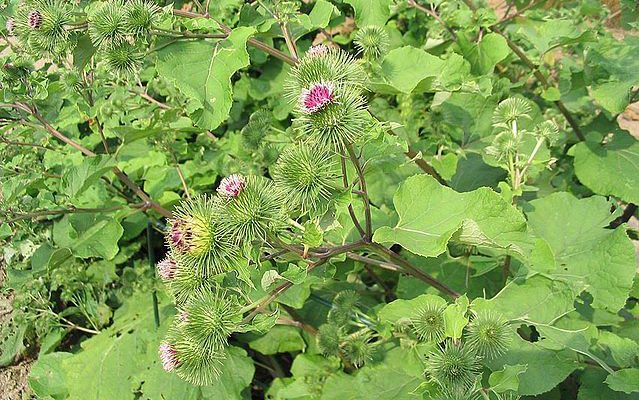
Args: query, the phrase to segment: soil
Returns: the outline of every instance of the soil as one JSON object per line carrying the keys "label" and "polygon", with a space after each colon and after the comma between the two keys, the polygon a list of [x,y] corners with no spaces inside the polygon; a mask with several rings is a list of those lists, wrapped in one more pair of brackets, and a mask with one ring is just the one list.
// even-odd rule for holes
{"label": "soil", "polygon": [[[0,400],[20,400],[30,398],[28,384],[28,377],[31,365],[34,360],[25,360],[15,365],[4,367],[0,367]],[[12,294],[2,293],[3,283],[6,277],[6,270],[3,257],[0,254],[0,327],[11,317],[10,307]]]}

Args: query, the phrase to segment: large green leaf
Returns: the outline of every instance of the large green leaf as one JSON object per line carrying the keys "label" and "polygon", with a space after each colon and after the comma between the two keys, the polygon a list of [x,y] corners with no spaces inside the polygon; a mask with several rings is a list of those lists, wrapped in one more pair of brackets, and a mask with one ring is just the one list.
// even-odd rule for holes
{"label": "large green leaf", "polygon": [[518,375],[519,379],[519,393],[522,395],[535,395],[549,391],[564,380],[567,376],[577,368],[579,364],[575,353],[570,350],[552,350],[545,348],[540,343],[532,343],[522,339],[517,336],[510,349],[509,352],[490,363],[492,370],[498,370],[502,369],[507,365],[527,365],[526,371]]}
{"label": "large green leaf", "polygon": [[404,93],[411,93],[424,79],[437,77],[441,72],[444,63],[441,59],[422,50],[411,46],[405,46],[391,51],[387,54],[382,63],[382,83],[391,87],[397,91]]}
{"label": "large green leaf", "polygon": [[505,39],[500,35],[493,33],[489,33],[483,37],[481,41],[477,44],[471,43],[465,35],[461,34],[458,35],[460,47],[465,57],[471,64],[473,73],[477,75],[482,75],[492,73],[496,64],[504,59],[510,54],[510,50]]}
{"label": "large green leaf", "polygon": [[[110,260],[118,254],[118,242],[123,233],[123,228],[117,220],[109,217],[102,217],[95,214],[72,214],[64,218],[54,225],[53,234],[54,241],[59,247],[71,249],[73,255],[81,258],[100,257]],[[49,263],[58,263],[63,262],[70,255],[60,252],[55,252],[56,258]]]}
{"label": "large green leaf", "polygon": [[214,129],[227,119],[232,103],[232,88],[230,80],[233,74],[249,64],[249,58],[246,48],[246,41],[255,32],[255,28],[239,27],[232,32],[227,39],[219,42],[207,41],[179,41],[166,46],[158,51],[158,60],[156,66],[159,75],[173,82],[177,88],[194,102],[195,106],[189,113],[196,125],[206,129]]}
{"label": "large green leaf", "polygon": [[515,208],[506,202],[500,195],[488,188],[481,188],[471,192],[459,193],[441,185],[433,178],[427,175],[417,175],[407,179],[400,187],[394,197],[394,204],[400,218],[396,228],[384,227],[375,230],[374,241],[381,243],[397,243],[416,254],[428,257],[434,257],[444,252],[448,241],[454,236],[456,241],[475,245],[502,249],[522,254],[524,251],[519,242],[526,231],[526,223],[522,214]]}
{"label": "large green leaf", "polygon": [[325,382],[321,400],[367,400],[373,398],[380,400],[414,400],[421,399],[423,395],[417,390],[424,380],[410,375],[398,369],[381,366],[377,367],[367,367],[360,369],[356,376],[349,375],[341,373],[330,376]]}
{"label": "large green leaf", "polygon": [[639,393],[639,369],[635,368],[631,368],[627,369],[616,371],[608,376],[605,381],[611,389],[629,394],[632,393]]}
{"label": "large green leaf", "polygon": [[623,131],[618,131],[606,145],[590,141],[578,143],[575,147],[574,152],[575,159],[574,163],[576,175],[583,184],[599,194],[616,196],[628,202],[639,204],[639,141],[629,134]]}
{"label": "large green leaf", "polygon": [[529,226],[542,238],[546,240],[550,246],[555,259],[555,267],[544,271],[559,279],[579,285],[593,295],[593,307],[605,309],[615,312],[624,305],[632,286],[633,279],[636,273],[636,260],[634,247],[622,227],[612,230],[606,228],[615,215],[610,215],[610,204],[605,198],[597,196],[580,200],[565,192],[559,192],[531,202],[532,210],[527,213]]}
{"label": "large green leaf", "polygon": [[606,379],[606,372],[596,368],[586,368],[580,379],[581,386],[579,387],[578,400],[639,400],[639,393],[627,394],[620,392],[614,391],[607,386],[604,382]]}
{"label": "large green leaf", "polygon": [[384,25],[390,16],[390,7],[392,3],[392,0],[346,0],[345,2],[351,5],[355,12],[355,19],[359,27],[370,25]]}
{"label": "large green leaf", "polygon": [[115,165],[114,159],[110,157],[97,155],[93,157],[87,157],[83,159],[81,164],[67,169],[63,178],[63,186],[62,191],[72,198],[76,197],[100,179],[106,173],[112,169]]}

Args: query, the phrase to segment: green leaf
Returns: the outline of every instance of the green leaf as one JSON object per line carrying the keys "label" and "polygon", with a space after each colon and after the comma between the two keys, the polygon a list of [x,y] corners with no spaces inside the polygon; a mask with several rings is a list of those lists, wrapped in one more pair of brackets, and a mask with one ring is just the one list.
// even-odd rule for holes
{"label": "green leaf", "polygon": [[[574,310],[574,301],[576,294],[572,287],[567,283],[559,280],[554,280],[541,275],[536,275],[526,279],[520,278],[512,280],[495,296],[489,300],[478,298],[473,301],[472,308],[478,310],[486,308],[499,312],[510,320],[524,319],[533,323],[549,324],[560,317]],[[536,299],[532,303],[530,299]]]}
{"label": "green leaf", "polygon": [[446,336],[457,340],[461,338],[464,330],[470,319],[466,316],[469,304],[468,298],[464,295],[455,300],[455,303],[450,305],[445,309],[443,314],[445,325],[445,330]]}
{"label": "green leaf", "polygon": [[576,175],[583,184],[597,193],[603,195],[613,195],[631,203],[639,204],[639,153],[639,141],[623,130],[614,134],[611,140],[605,144],[590,141],[578,143],[575,147],[574,152],[575,159],[574,164]]}
{"label": "green leaf", "polygon": [[385,305],[378,313],[379,320],[383,323],[394,323],[400,319],[409,317],[413,315],[422,308],[430,304],[442,307],[446,307],[447,303],[444,299],[438,296],[429,294],[424,294],[409,300],[399,299]]}
{"label": "green leaf", "polygon": [[519,376],[527,370],[527,365],[505,365],[502,370],[491,373],[489,380],[490,389],[498,393],[503,393],[509,391],[517,391],[519,387]]}
{"label": "green leaf", "polygon": [[361,368],[355,376],[341,373],[330,376],[326,380],[321,398],[323,400],[343,400],[347,399],[356,400],[373,398],[377,400],[415,400],[422,399],[422,395],[418,389],[424,378],[411,376],[400,370],[381,366],[379,367],[367,367]]}
{"label": "green leaf", "polygon": [[390,7],[392,3],[392,0],[345,0],[345,3],[350,4],[353,8],[355,12],[355,21],[360,28],[368,25],[377,25],[384,26],[390,15]]}
{"label": "green leaf", "polygon": [[[381,76],[384,81],[377,83],[387,85],[402,93],[410,94],[424,79],[438,77],[444,64],[441,59],[415,47],[405,46],[391,51],[387,54],[382,63],[382,72]],[[421,67],[415,68],[416,64]]]}
{"label": "green leaf", "polygon": [[73,51],[73,61],[74,65],[79,71],[83,71],[84,68],[96,52],[96,48],[94,47],[91,39],[88,34],[83,34],[85,35],[80,36],[77,42],[77,44]]}
{"label": "green leaf", "polygon": [[281,325],[276,325],[264,335],[256,339],[249,342],[249,346],[253,349],[265,355],[270,355],[295,351],[302,351],[306,348],[306,344],[300,333],[299,329],[294,327]]}
{"label": "green leaf", "polygon": [[[156,348],[148,345],[159,343],[158,331],[155,326],[150,293],[140,293],[127,301],[124,306],[118,309],[114,317],[115,324],[107,330],[81,343],[82,351],[64,360],[62,364],[70,399],[81,398],[87,400],[120,399],[119,400],[135,399],[135,387],[133,376],[145,370],[150,359],[157,360]],[[166,305],[161,309],[163,318],[166,319],[168,309]]]}
{"label": "green leaf", "polygon": [[465,34],[458,34],[459,44],[464,56],[471,64],[471,70],[474,75],[485,75],[493,72],[496,64],[505,59],[510,53],[510,49],[506,41],[501,35],[494,33],[489,33],[482,38],[479,44],[471,43]]}
{"label": "green leaf", "polygon": [[607,377],[605,381],[611,389],[629,394],[635,392],[639,392],[639,369],[635,368],[630,368],[628,369],[624,369],[614,372]]}
{"label": "green leaf", "polygon": [[605,198],[596,196],[580,200],[565,192],[559,192],[531,202],[532,211],[527,212],[529,225],[537,235],[546,240],[552,249],[555,259],[556,268],[550,273],[554,278],[568,281],[591,293],[594,297],[592,306],[615,312],[624,306],[636,272],[636,261],[634,247],[622,227],[612,230],[606,228],[615,215],[610,215],[610,204]]}
{"label": "green leaf", "polygon": [[604,382],[607,376],[606,372],[600,369],[594,368],[586,368],[580,378],[580,385],[577,400],[639,400],[639,394],[633,394],[629,395],[619,392],[611,390]]}
{"label": "green leaf", "polygon": [[[53,234],[54,242],[60,247],[65,247],[70,249],[75,256],[82,258],[87,258],[99,256],[108,260],[113,259],[118,252],[118,242],[123,233],[123,229],[119,222],[112,218],[99,217],[93,214],[72,214],[64,218],[54,225]],[[54,253],[50,262],[59,263],[63,262],[70,256],[61,249]]]}
{"label": "green leaf", "polygon": [[96,156],[83,158],[81,164],[67,169],[63,178],[62,189],[70,198],[75,198],[100,179],[106,173],[112,169],[115,165],[115,160],[108,156],[102,156],[98,155]]}
{"label": "green leaf", "polygon": [[527,39],[541,55],[553,48],[558,46],[562,46],[574,43],[581,43],[591,41],[595,38],[591,31],[582,29],[576,25],[575,21],[567,19],[557,19],[540,21],[531,19],[525,19],[517,24],[518,29],[517,33]]}
{"label": "green leaf", "polygon": [[158,51],[158,60],[156,67],[159,75],[173,82],[179,90],[195,103],[195,109],[190,111],[190,115],[196,125],[205,129],[214,129],[227,119],[232,103],[232,88],[230,79],[235,72],[249,64],[249,58],[246,48],[246,41],[255,32],[255,28],[239,27],[232,32],[226,40],[218,42],[208,41],[178,41],[167,46]]}
{"label": "green leaf", "polygon": [[515,208],[506,202],[495,192],[485,187],[468,193],[459,193],[441,185],[433,178],[427,175],[418,175],[409,178],[401,185],[394,197],[394,204],[400,218],[396,228],[384,227],[377,229],[374,235],[374,241],[381,243],[397,243],[416,254],[428,257],[434,257],[444,252],[448,241],[456,234],[461,242],[476,245],[507,250],[518,253],[523,253],[523,248],[517,243],[526,231],[526,225],[523,215]]}
{"label": "green leaf", "polygon": [[492,370],[504,369],[506,365],[527,365],[526,371],[518,375],[519,379],[519,389],[518,391],[520,395],[536,395],[549,391],[559,384],[579,366],[575,353],[570,350],[551,350],[544,348],[541,344],[528,342],[522,339],[517,336],[510,349],[505,355],[496,360],[489,363]]}
{"label": "green leaf", "polygon": [[45,398],[49,396],[54,399],[64,399],[68,397],[67,382],[61,368],[63,361],[71,358],[74,354],[63,352],[58,352],[39,356],[37,360],[32,366],[28,377],[29,386],[35,395],[39,398]]}

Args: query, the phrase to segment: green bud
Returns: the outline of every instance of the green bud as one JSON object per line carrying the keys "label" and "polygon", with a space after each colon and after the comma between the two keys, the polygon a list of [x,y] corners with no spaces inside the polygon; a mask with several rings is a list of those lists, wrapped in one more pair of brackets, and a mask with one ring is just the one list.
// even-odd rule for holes
{"label": "green bud", "polygon": [[467,344],[481,356],[489,359],[493,359],[503,354],[507,351],[512,340],[512,332],[507,323],[500,315],[492,312],[481,312],[474,317],[468,326]]}
{"label": "green bud", "polygon": [[162,9],[150,1],[140,0],[134,0],[126,4],[125,17],[125,26],[128,33],[135,36],[146,34],[156,22]]}
{"label": "green bud", "polygon": [[440,343],[445,337],[445,323],[443,313],[445,309],[445,305],[440,305],[433,302],[427,304],[417,311],[417,315],[411,319],[411,326],[414,333],[420,341]]}
{"label": "green bud", "polygon": [[339,355],[340,351],[340,345],[342,340],[343,334],[341,328],[332,324],[325,324],[319,327],[317,335],[317,345],[320,352],[326,356],[335,356]]}
{"label": "green bud", "polygon": [[204,350],[214,352],[227,346],[228,337],[237,330],[242,321],[241,307],[237,297],[225,290],[216,287],[215,291],[204,292],[196,294],[188,299],[182,309],[181,318],[184,328],[184,333],[197,342]]}
{"label": "green bud", "polygon": [[345,358],[349,360],[355,367],[359,368],[372,359],[376,345],[372,342],[373,334],[369,329],[363,329],[346,337],[343,343],[342,348]]}
{"label": "green bud", "polygon": [[95,47],[108,48],[121,45],[126,40],[127,26],[126,14],[125,13],[126,9],[123,2],[118,0],[113,0],[102,3],[88,15],[88,31]]}
{"label": "green bud", "polygon": [[379,60],[387,53],[389,46],[389,36],[383,27],[377,26],[365,26],[357,31],[354,40],[356,45],[364,55],[364,57],[370,60]]}
{"label": "green bud", "polygon": [[236,243],[251,243],[254,239],[266,240],[267,234],[277,231],[284,226],[287,219],[287,207],[284,197],[278,187],[276,187],[270,179],[260,176],[248,176],[239,192],[235,196],[219,197],[219,224],[221,231]]}
{"label": "green bud", "polygon": [[322,203],[326,203],[337,190],[339,174],[336,156],[316,147],[302,144],[288,146],[280,156],[276,164],[272,168],[271,173],[276,185],[290,201],[291,208],[299,209],[303,212],[316,210]]}
{"label": "green bud", "polygon": [[444,346],[429,354],[426,364],[426,374],[435,382],[444,387],[454,387],[467,388],[472,387],[475,383],[480,371],[480,367],[478,358],[472,350],[459,344],[448,341]]}

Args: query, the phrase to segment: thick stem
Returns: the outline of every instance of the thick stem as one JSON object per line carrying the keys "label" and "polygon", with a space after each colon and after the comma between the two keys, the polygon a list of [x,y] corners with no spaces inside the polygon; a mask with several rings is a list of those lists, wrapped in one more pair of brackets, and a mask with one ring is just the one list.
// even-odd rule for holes
{"label": "thick stem", "polygon": [[389,259],[403,269],[407,273],[416,276],[420,276],[420,279],[425,282],[453,298],[458,298],[460,294],[443,283],[417,268],[393,251],[377,243],[371,243],[366,247],[376,254]]}
{"label": "thick stem", "polygon": [[292,57],[296,62],[298,58],[298,53],[296,44],[294,39],[290,33],[287,23],[286,24],[285,22],[280,24],[281,29],[286,43],[290,53]]}
{"label": "thick stem", "polygon": [[[355,214],[352,204],[348,204],[348,210],[349,214],[354,225],[360,234],[363,239],[366,235],[366,234]],[[345,160],[345,155],[341,154],[340,160],[342,173],[343,185],[345,189],[349,187],[347,171]]]}
{"label": "thick stem", "polygon": [[359,179],[359,185],[362,192],[362,198],[364,203],[365,221],[365,231],[366,233],[365,240],[369,242],[372,238],[372,220],[371,215],[370,202],[367,191],[365,178],[364,176],[364,172],[357,156],[351,144],[346,145],[346,149],[355,168]]}
{"label": "thick stem", "polygon": [[441,176],[427,161],[422,158],[418,158],[419,154],[413,150],[409,149],[405,154],[408,158],[412,159],[419,168],[423,170],[426,174],[430,175],[436,179],[441,185],[445,186],[449,186],[448,184]]}
{"label": "thick stem", "polygon": [[[291,65],[295,65],[298,62],[294,58],[254,38],[249,38],[247,41],[248,44],[265,52]],[[179,16],[190,18],[203,18],[210,19],[211,17],[205,14],[200,14],[187,11],[174,9],[172,14]],[[220,29],[227,35],[231,33],[232,29],[218,20],[214,21],[219,25]]]}
{"label": "thick stem", "polygon": [[[313,270],[329,261],[332,257],[362,248],[366,243],[362,241],[359,241],[336,247],[323,254],[318,261],[310,263],[307,268],[307,273],[311,273]],[[254,309],[244,318],[243,322],[248,323],[259,313],[263,311],[270,303],[277,299],[277,297],[293,286],[293,282],[287,281],[276,288],[265,297],[257,302]]]}

